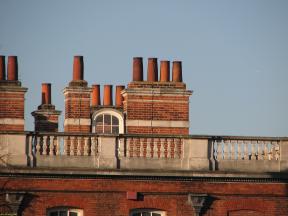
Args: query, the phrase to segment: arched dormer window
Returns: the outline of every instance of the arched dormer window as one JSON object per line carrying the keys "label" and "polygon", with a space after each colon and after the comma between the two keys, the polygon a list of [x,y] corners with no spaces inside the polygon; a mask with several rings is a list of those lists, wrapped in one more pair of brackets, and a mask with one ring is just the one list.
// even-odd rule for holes
{"label": "arched dormer window", "polygon": [[102,109],[94,113],[92,119],[92,131],[93,133],[104,134],[123,134],[124,132],[124,127],[123,114],[117,110],[110,108],[105,108],[107,109]]}

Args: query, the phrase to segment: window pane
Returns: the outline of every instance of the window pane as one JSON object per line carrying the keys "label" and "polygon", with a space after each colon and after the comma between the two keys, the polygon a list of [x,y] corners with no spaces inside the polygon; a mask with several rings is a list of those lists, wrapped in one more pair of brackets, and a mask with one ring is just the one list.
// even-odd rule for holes
{"label": "window pane", "polygon": [[141,216],[141,213],[133,213],[133,216]]}
{"label": "window pane", "polygon": [[161,214],[157,213],[152,213],[152,216],[161,216]]}
{"label": "window pane", "polygon": [[75,212],[71,212],[70,211],[69,216],[77,216],[79,214]]}
{"label": "window pane", "polygon": [[111,126],[109,125],[105,125],[104,128],[104,133],[111,133]]}
{"label": "window pane", "polygon": [[119,125],[119,121],[117,117],[113,116],[112,117],[112,125]]}
{"label": "window pane", "polygon": [[104,118],[104,124],[107,125],[111,125],[111,115],[106,115],[105,113]]}
{"label": "window pane", "polygon": [[114,134],[118,134],[119,132],[119,127],[117,126],[112,126],[112,133]]}
{"label": "window pane", "polygon": [[151,216],[151,213],[147,212],[142,212],[142,216]]}
{"label": "window pane", "polygon": [[103,121],[103,115],[101,115],[96,118],[96,123],[102,123]]}
{"label": "window pane", "polygon": [[50,211],[49,216],[58,216],[58,212],[54,211],[56,212],[51,212]]}
{"label": "window pane", "polygon": [[60,211],[59,214],[59,216],[67,216],[67,211]]}

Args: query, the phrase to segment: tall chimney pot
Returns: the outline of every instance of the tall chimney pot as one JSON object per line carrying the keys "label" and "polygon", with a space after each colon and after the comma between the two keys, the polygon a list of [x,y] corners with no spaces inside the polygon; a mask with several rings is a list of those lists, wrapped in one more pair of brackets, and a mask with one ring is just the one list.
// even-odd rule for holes
{"label": "tall chimney pot", "polygon": [[143,61],[142,57],[134,57],[133,60],[133,81],[143,81]]}
{"label": "tall chimney pot", "polygon": [[51,104],[51,83],[42,83],[42,105],[45,104]]}
{"label": "tall chimney pot", "polygon": [[147,81],[156,82],[158,81],[158,69],[157,58],[149,58],[148,61],[147,77]]}
{"label": "tall chimney pot", "polygon": [[6,79],[5,68],[5,56],[0,56],[0,80],[5,80]]}
{"label": "tall chimney pot", "polygon": [[104,85],[104,92],[103,105],[106,106],[111,106],[113,105],[112,94],[112,87],[114,86],[110,85]]}
{"label": "tall chimney pot", "polygon": [[74,56],[73,71],[73,81],[80,80],[84,80],[84,67],[83,56]]}
{"label": "tall chimney pot", "polygon": [[92,106],[97,106],[101,105],[100,89],[100,85],[92,85]]}
{"label": "tall chimney pot", "polygon": [[18,81],[18,67],[17,56],[8,56],[8,63],[7,72],[8,70],[7,75],[7,80],[14,81]]}
{"label": "tall chimney pot", "polygon": [[160,72],[160,81],[163,82],[169,82],[170,80],[170,62],[165,60],[166,61],[161,61]]}
{"label": "tall chimney pot", "polygon": [[125,86],[121,86],[123,85],[119,86],[116,86],[116,90],[115,101],[115,106],[118,107],[123,107],[123,98],[121,94],[121,91],[125,89]]}
{"label": "tall chimney pot", "polygon": [[182,82],[182,62],[180,61],[173,61],[172,77],[172,80],[175,82]]}

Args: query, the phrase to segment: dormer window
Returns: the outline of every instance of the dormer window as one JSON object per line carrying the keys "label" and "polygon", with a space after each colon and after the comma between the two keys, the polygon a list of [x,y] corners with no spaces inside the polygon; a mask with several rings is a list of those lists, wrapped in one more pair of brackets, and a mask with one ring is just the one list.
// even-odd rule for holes
{"label": "dormer window", "polygon": [[119,112],[119,111],[112,109],[103,109],[99,111],[98,111],[93,114],[93,126],[92,130],[94,133],[101,134],[119,134],[124,133],[123,118],[122,113]]}

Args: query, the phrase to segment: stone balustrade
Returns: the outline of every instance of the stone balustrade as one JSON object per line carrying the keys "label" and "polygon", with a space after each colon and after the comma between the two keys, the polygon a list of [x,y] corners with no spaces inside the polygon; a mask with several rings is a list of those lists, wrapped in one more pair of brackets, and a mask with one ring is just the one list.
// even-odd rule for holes
{"label": "stone balustrade", "polygon": [[147,170],[210,171],[253,172],[288,172],[288,138],[246,137],[241,137],[225,136],[221,137],[203,136],[180,136],[146,135],[110,135],[88,134],[66,133],[61,132],[57,133],[42,133],[26,132],[22,133],[14,132],[0,132],[0,145],[1,159],[0,166],[7,166],[39,168],[44,167],[55,168],[75,168],[121,170]]}

